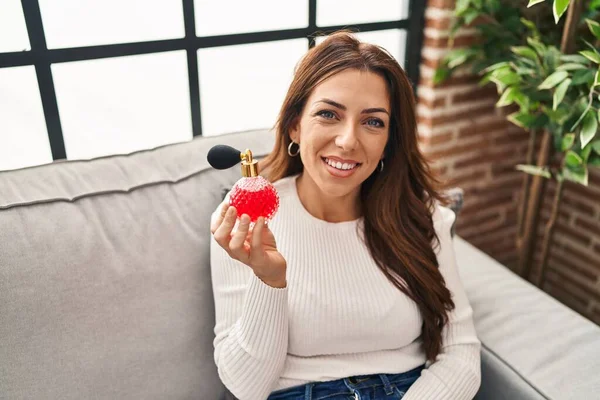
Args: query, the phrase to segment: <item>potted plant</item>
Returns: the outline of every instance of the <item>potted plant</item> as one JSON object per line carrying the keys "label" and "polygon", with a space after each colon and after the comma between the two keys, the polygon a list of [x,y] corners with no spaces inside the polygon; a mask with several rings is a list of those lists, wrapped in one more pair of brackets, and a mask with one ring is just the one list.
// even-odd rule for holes
{"label": "potted plant", "polygon": [[[497,107],[514,108],[507,116],[508,120],[528,131],[530,135],[527,164],[515,166],[526,174],[519,206],[519,228],[516,240],[519,253],[518,271],[524,278],[529,278],[535,233],[545,186],[544,179],[554,179],[556,184],[551,216],[546,226],[542,248],[541,272],[535,282],[540,287],[543,283],[550,244],[562,196],[564,180],[588,186],[588,169],[600,166],[600,135],[598,131],[600,116],[600,25],[598,21],[600,0],[532,0],[528,2],[503,0],[458,0],[454,9],[455,20],[451,30],[451,40],[461,27],[473,26],[480,32],[481,41],[470,47],[451,50],[436,71],[434,82],[440,83],[460,67],[469,66],[480,76],[482,85],[491,84],[496,86],[499,96]],[[541,142],[536,155],[536,145],[540,134]]]}

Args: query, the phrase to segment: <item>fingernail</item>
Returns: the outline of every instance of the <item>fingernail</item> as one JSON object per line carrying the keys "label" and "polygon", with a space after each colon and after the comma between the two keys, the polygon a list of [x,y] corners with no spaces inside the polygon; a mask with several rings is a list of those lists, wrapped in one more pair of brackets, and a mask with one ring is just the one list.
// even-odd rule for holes
{"label": "fingernail", "polygon": [[241,223],[246,224],[248,224],[250,222],[250,218],[247,214],[243,214],[245,215],[242,215],[241,219]]}

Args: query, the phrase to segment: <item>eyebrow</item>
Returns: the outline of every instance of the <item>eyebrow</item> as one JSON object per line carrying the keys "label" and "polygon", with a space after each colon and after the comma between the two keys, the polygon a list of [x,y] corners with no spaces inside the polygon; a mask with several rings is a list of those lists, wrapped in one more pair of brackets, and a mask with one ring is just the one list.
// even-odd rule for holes
{"label": "eyebrow", "polygon": [[[347,110],[347,107],[341,104],[330,99],[324,98],[314,103],[314,104],[321,102],[331,105],[335,107],[343,110]],[[389,112],[384,108],[369,108],[361,111],[361,114],[374,113],[379,112],[386,113],[389,117]]]}

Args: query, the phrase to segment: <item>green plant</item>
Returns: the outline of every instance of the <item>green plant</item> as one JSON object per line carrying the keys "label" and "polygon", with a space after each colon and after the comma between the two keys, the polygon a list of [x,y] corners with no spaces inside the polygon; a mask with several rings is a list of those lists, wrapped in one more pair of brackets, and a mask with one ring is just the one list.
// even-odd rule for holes
{"label": "green plant", "polygon": [[[543,248],[542,269],[538,283],[543,279],[549,244],[562,194],[563,182],[567,180],[588,186],[588,168],[600,166],[600,136],[598,132],[600,117],[600,25],[597,21],[600,0],[589,0],[585,8],[583,0],[547,0],[533,0],[527,3],[505,0],[458,0],[454,12],[456,18],[451,30],[452,38],[461,27],[472,26],[480,32],[481,42],[471,47],[450,50],[433,79],[440,83],[460,67],[471,66],[473,72],[481,75],[481,85],[494,84],[500,97],[496,107],[511,107],[513,112],[507,116],[508,120],[530,132],[529,150],[526,164],[516,166],[520,170],[527,173],[519,207],[519,234],[516,242],[520,250],[519,270],[524,276],[528,275],[533,243],[534,229],[537,222],[543,188],[542,177],[557,180],[557,186],[552,215],[546,229]],[[543,138],[536,165],[533,160],[536,136],[541,131]],[[560,18],[569,10],[566,20]]]}

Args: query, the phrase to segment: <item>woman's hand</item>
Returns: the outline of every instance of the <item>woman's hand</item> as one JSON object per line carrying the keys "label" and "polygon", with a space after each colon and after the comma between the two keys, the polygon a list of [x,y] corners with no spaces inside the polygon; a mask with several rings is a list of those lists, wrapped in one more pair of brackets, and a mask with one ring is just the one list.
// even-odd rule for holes
{"label": "woman's hand", "polygon": [[247,265],[252,268],[256,276],[269,286],[280,288],[286,287],[286,273],[287,263],[283,256],[278,252],[274,236],[266,224],[264,218],[260,217],[255,223],[254,227],[250,232],[250,217],[245,214],[241,216],[239,225],[232,235],[232,230],[236,224],[237,210],[226,201],[222,205],[221,211],[211,223],[211,231],[217,243],[233,258]]}

